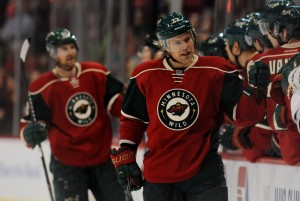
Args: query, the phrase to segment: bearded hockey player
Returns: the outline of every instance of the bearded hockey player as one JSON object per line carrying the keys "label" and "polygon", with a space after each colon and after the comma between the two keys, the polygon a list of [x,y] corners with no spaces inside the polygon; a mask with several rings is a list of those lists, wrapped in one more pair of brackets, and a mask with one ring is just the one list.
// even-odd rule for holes
{"label": "bearded hockey player", "polygon": [[21,119],[21,137],[25,142],[27,146],[33,148],[38,145],[47,138],[49,139],[52,156],[51,154],[50,170],[53,175],[53,183],[56,201],[67,201],[71,200],[88,201],[88,190],[91,190],[97,201],[123,201],[125,198],[122,188],[118,185],[115,171],[110,159],[110,151],[112,139],[112,131],[109,114],[119,117],[123,98],[123,84],[115,79],[103,65],[92,62],[77,62],[77,55],[78,49],[76,36],[66,29],[62,28],[50,32],[46,37],[46,48],[51,58],[55,60],[56,66],[50,71],[43,74],[32,83],[29,88],[29,92],[32,99],[34,111],[36,116],[37,122],[33,121],[32,114]]}

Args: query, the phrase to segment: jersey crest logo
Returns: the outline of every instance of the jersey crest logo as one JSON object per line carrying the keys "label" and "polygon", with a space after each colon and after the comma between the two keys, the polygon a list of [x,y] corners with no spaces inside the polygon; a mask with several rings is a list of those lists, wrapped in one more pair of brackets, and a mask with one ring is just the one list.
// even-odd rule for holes
{"label": "jersey crest logo", "polygon": [[89,125],[95,121],[97,114],[97,108],[95,102],[95,101],[90,94],[86,93],[79,93],[74,95],[68,100],[66,108],[66,115],[71,123],[77,126],[84,127]]}
{"label": "jersey crest logo", "polygon": [[168,128],[172,130],[183,130],[188,128],[194,124],[198,116],[199,112],[199,108],[197,100],[193,95],[193,94],[185,90],[181,89],[172,89],[163,94],[158,103],[158,116],[163,125]]}
{"label": "jersey crest logo", "polygon": [[171,106],[167,111],[173,115],[175,116],[176,115],[181,116],[185,111],[188,106],[187,104],[183,104],[179,102],[175,103],[177,104]]}

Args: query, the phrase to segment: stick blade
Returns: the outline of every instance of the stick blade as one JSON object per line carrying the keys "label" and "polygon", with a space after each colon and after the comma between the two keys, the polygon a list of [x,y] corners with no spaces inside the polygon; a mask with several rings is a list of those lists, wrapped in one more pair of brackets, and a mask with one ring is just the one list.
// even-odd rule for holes
{"label": "stick blade", "polygon": [[20,58],[24,63],[25,61],[25,60],[30,44],[30,38],[26,38],[28,39],[25,39],[22,45],[20,53]]}

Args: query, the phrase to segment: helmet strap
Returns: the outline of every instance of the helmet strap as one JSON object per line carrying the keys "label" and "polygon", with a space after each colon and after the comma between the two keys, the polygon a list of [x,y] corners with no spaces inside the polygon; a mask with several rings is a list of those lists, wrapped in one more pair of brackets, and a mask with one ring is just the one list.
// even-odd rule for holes
{"label": "helmet strap", "polygon": [[[169,58],[170,59],[174,62],[179,63],[181,63],[175,59],[168,51],[166,56],[167,60],[167,62]],[[169,63],[170,66],[170,63],[168,62]]]}

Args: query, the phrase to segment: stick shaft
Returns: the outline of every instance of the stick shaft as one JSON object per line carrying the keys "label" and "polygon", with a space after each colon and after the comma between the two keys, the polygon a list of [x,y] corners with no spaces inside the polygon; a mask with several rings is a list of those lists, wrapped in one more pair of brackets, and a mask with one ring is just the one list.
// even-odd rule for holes
{"label": "stick shaft", "polygon": [[[22,79],[24,83],[25,90],[27,91],[27,97],[32,120],[33,122],[37,122],[37,120],[34,108],[32,99],[29,91],[28,86],[26,79],[25,71],[24,67],[26,55],[29,48],[30,40],[31,39],[26,39],[23,43],[20,54],[21,64],[21,73]],[[41,155],[41,159],[43,167],[49,192],[51,201],[55,201],[54,200],[52,189],[50,182],[48,173],[45,160],[44,153],[41,144],[38,144],[39,150]]]}

